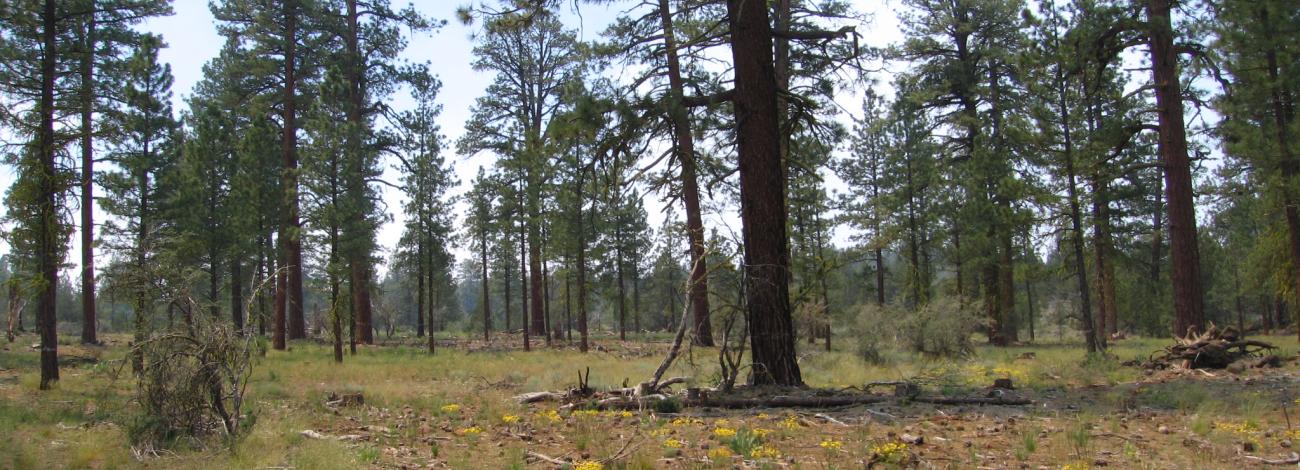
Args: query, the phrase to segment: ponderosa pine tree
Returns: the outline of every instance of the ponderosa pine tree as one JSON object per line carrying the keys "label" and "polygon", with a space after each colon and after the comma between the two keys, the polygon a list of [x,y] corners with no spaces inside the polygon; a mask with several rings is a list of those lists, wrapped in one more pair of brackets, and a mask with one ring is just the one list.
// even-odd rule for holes
{"label": "ponderosa pine tree", "polygon": [[166,0],[139,1],[109,0],[83,0],[76,2],[77,42],[72,52],[77,57],[78,101],[80,116],[78,136],[81,149],[80,212],[82,330],[81,340],[83,344],[97,344],[96,288],[94,266],[94,184],[95,140],[104,136],[110,130],[101,125],[97,128],[94,121],[97,113],[101,113],[113,102],[122,102],[120,81],[125,71],[129,50],[138,47],[142,36],[130,28],[147,18],[171,14],[170,2]]}
{"label": "ponderosa pine tree", "polygon": [[1281,206],[1286,227],[1286,243],[1292,268],[1290,289],[1294,295],[1300,296],[1300,253],[1300,210],[1296,207],[1300,199],[1300,151],[1296,143],[1296,98],[1300,93],[1300,69],[1296,69],[1300,50],[1293,38],[1300,33],[1300,18],[1290,2],[1273,0],[1250,1],[1228,0],[1217,4],[1216,31],[1219,37],[1216,49],[1221,51],[1224,69],[1230,76],[1230,90],[1216,104],[1216,108],[1227,117],[1220,132],[1225,136],[1227,154],[1248,163],[1254,177],[1274,204]]}
{"label": "ponderosa pine tree", "polygon": [[579,65],[574,34],[565,30],[559,20],[549,13],[540,12],[527,18],[516,15],[504,15],[486,22],[481,43],[475,47],[475,70],[496,72],[496,76],[488,87],[487,95],[477,100],[466,128],[466,134],[457,144],[461,154],[472,154],[482,151],[492,151],[504,157],[499,163],[507,173],[518,175],[522,230],[526,247],[530,314],[526,332],[543,334],[545,330],[541,257],[542,187],[547,178],[549,162],[545,151],[551,138],[545,134],[550,122],[559,109],[561,85],[572,79]]}
{"label": "ponderosa pine tree", "polygon": [[224,0],[210,4],[219,32],[229,40],[238,41],[247,57],[246,69],[259,74],[249,79],[266,84],[266,94],[276,96],[268,102],[274,103],[279,115],[282,205],[281,218],[278,224],[275,317],[273,332],[273,348],[286,349],[285,339],[302,339],[306,333],[303,312],[303,273],[298,173],[299,110],[309,99],[307,86],[319,73],[319,66],[325,54],[323,45],[332,38],[326,33],[328,15],[322,10],[326,7],[316,0],[286,0],[282,2],[266,2],[258,0]]}

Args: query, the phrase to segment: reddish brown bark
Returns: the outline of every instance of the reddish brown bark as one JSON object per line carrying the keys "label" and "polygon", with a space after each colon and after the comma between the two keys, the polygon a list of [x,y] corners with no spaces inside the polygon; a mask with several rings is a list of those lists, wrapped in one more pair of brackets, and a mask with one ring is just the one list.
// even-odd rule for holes
{"label": "reddish brown bark", "polygon": [[753,384],[802,385],[802,378],[795,356],[795,341],[789,294],[789,252],[787,230],[786,186],[784,164],[781,159],[777,99],[777,85],[773,61],[772,33],[765,2],[758,0],[728,0],[727,7],[730,26],[735,82],[734,110],[736,119],[744,258],[748,287],[746,291],[753,364]]}
{"label": "reddish brown bark", "polygon": [[1176,335],[1184,335],[1191,327],[1203,332],[1205,320],[1194,202],[1193,183],[1190,160],[1188,156],[1180,76],[1177,64],[1177,51],[1174,46],[1171,16],[1173,0],[1149,0],[1147,11],[1149,26],[1149,43],[1157,108],[1159,136],[1158,147],[1165,172],[1165,194],[1167,207],[1174,309],[1175,313],[1173,328]]}
{"label": "reddish brown bark", "polygon": [[709,315],[707,264],[693,135],[687,109],[682,103],[684,96],[684,81],[682,76],[674,25],[668,0],[659,0],[659,11],[665,42],[665,51],[670,89],[669,98],[669,111],[672,122],[677,156],[681,164],[682,196],[687,223],[686,228],[690,254],[691,267],[687,295],[691,303],[695,329],[694,344],[702,346],[714,346]]}

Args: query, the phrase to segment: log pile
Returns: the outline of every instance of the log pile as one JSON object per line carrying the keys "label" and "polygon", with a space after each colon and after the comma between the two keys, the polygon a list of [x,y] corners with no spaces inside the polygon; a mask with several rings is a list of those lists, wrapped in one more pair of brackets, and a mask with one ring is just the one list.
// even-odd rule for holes
{"label": "log pile", "polygon": [[1167,369],[1171,368],[1194,369],[1224,369],[1240,361],[1247,367],[1258,368],[1278,364],[1277,357],[1263,353],[1277,349],[1275,345],[1260,341],[1243,339],[1232,327],[1221,329],[1211,324],[1203,334],[1193,330],[1183,337],[1174,337],[1176,343],[1156,353],[1143,365],[1146,369]]}

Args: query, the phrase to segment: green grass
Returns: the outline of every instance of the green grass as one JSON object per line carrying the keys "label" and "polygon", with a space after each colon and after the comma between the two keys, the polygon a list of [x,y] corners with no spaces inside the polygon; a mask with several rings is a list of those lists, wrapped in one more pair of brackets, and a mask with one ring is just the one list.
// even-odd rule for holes
{"label": "green grass", "polygon": [[[99,351],[102,363],[65,369],[53,391],[37,392],[36,353],[16,346],[33,339],[28,335],[0,354],[0,432],[0,468],[349,468],[393,465],[392,440],[360,443],[304,438],[306,428],[340,435],[362,425],[391,427],[393,438],[426,460],[435,458],[453,468],[527,468],[526,450],[538,448],[569,457],[585,455],[597,460],[617,453],[623,439],[638,436],[646,441],[611,468],[661,468],[663,436],[649,436],[664,429],[689,444],[680,453],[702,459],[708,447],[726,446],[709,435],[713,424],[674,426],[664,417],[567,417],[559,423],[545,423],[536,412],[547,409],[517,405],[509,397],[525,391],[562,390],[575,385],[579,371],[590,369],[591,386],[601,388],[633,384],[650,376],[661,357],[631,354],[606,337],[599,340],[615,352],[581,354],[576,349],[476,352],[444,347],[431,357],[414,338],[398,346],[364,348],[335,365],[327,345],[309,341],[292,342],[290,351],[269,351],[258,363],[250,382],[247,411],[256,415],[256,427],[228,449],[220,440],[183,444],[162,459],[133,459],[124,428],[138,411],[131,399],[134,383],[129,373],[113,378],[124,352],[120,347]],[[1095,433],[1125,434],[1133,432],[1114,415],[1132,410],[1150,410],[1176,431],[1167,436],[1176,448],[1187,434],[1217,439],[1215,446],[1235,444],[1214,426],[1223,421],[1248,422],[1262,429],[1283,425],[1278,403],[1291,403],[1286,391],[1228,388],[1217,382],[1181,381],[1132,385],[1144,377],[1140,369],[1119,365],[1122,361],[1144,357],[1168,344],[1164,339],[1129,339],[1112,346],[1109,357],[1087,357],[1079,344],[1040,344],[1001,348],[979,345],[973,357],[957,359],[924,359],[896,349],[886,349],[883,364],[870,364],[852,354],[851,338],[842,338],[833,352],[800,343],[804,380],[812,387],[840,388],[873,382],[923,378],[930,392],[973,393],[1006,376],[1028,392],[1070,397],[1101,386],[1078,415],[1019,410],[1036,422],[1007,430],[992,450],[952,448],[952,456],[968,465],[996,450],[1003,459],[1035,464],[1083,460],[1100,448],[1121,449],[1119,441],[1099,441]],[[763,442],[781,449],[782,454],[811,460],[803,468],[852,468],[844,463],[865,458],[871,443],[883,442],[888,432],[902,433],[905,425],[928,435],[948,434],[957,443],[977,425],[961,431],[906,416],[898,423],[782,429],[780,411],[770,411],[772,417],[733,416],[736,429],[773,429]],[[696,348],[688,351],[666,375],[692,377],[698,385],[709,386],[706,378],[716,376],[716,350]],[[323,403],[328,392],[363,392],[366,403],[384,411],[378,414],[360,409],[328,410]],[[538,434],[533,441],[502,440],[502,415],[522,416],[524,422],[510,430]],[[845,440],[844,462],[834,462],[817,444],[824,436]],[[1162,459],[1159,448],[1124,446],[1121,458]],[[487,431],[473,438],[454,437],[445,430],[481,425]],[[1300,350],[1294,337],[1267,337],[1286,351]],[[428,421],[394,421],[406,409]],[[448,403],[462,406],[458,413],[440,411]],[[429,433],[452,439],[420,441]],[[753,449],[743,444],[736,453]]]}

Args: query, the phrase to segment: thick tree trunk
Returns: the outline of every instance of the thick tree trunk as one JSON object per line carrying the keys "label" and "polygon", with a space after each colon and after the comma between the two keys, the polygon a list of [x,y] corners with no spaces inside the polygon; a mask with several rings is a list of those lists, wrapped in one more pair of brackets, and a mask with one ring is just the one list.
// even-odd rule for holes
{"label": "thick tree trunk", "polygon": [[350,268],[351,278],[353,309],[356,320],[357,336],[360,343],[369,345],[374,343],[373,331],[373,319],[371,314],[370,283],[370,273],[366,263],[352,263]]}
{"label": "thick tree trunk", "polygon": [[658,0],[661,25],[664,34],[665,50],[670,90],[669,97],[669,109],[672,122],[676,152],[681,165],[682,195],[687,224],[686,228],[690,252],[691,269],[687,293],[691,303],[695,329],[694,344],[710,347],[714,345],[709,314],[707,264],[694,143],[688,109],[683,105],[684,87],[672,14],[668,0]]}
{"label": "thick tree trunk", "polygon": [[1171,261],[1172,269],[1171,274],[1175,315],[1173,330],[1176,335],[1185,335],[1191,327],[1203,332],[1205,322],[1194,201],[1193,180],[1187,146],[1181,90],[1180,72],[1177,67],[1177,51],[1174,45],[1171,15],[1173,0],[1149,0],[1147,13],[1150,26],[1149,42],[1158,117],[1159,139],[1158,147],[1165,173]]}
{"label": "thick tree trunk", "polygon": [[[284,308],[287,319],[286,334],[290,340],[306,338],[303,305],[303,277],[301,236],[302,228],[299,213],[297,138],[297,61],[298,19],[297,0],[286,0],[283,5],[286,21],[283,45],[284,57],[282,136],[281,150],[284,169],[282,183],[286,196],[285,217],[280,229],[283,250],[280,265],[286,269]],[[284,344],[277,344],[276,349],[284,349]]]}
{"label": "thick tree trunk", "polygon": [[48,390],[53,382],[59,380],[59,373],[57,352],[56,303],[59,257],[59,239],[58,216],[56,204],[57,192],[55,156],[56,147],[54,127],[57,43],[57,12],[55,0],[45,0],[42,16],[43,24],[42,38],[43,42],[41,69],[41,93],[38,104],[40,114],[39,143],[39,167],[36,174],[26,176],[38,179],[38,211],[35,229],[37,240],[36,255],[40,289],[37,295],[37,329],[40,334],[40,390]]}
{"label": "thick tree trunk", "polygon": [[93,193],[94,161],[93,138],[94,86],[94,64],[96,43],[96,16],[93,12],[86,15],[86,20],[83,41],[83,54],[81,58],[81,129],[80,133],[82,158],[81,199],[82,328],[81,342],[84,344],[97,344],[97,324],[95,298],[94,252]]}
{"label": "thick tree trunk", "polygon": [[784,164],[781,160],[777,100],[778,93],[773,62],[772,33],[765,2],[757,0],[728,0],[727,7],[730,22],[732,53],[735,73],[735,97],[733,102],[737,126],[739,173],[747,289],[746,293],[753,364],[752,382],[757,385],[771,384],[793,386],[802,385],[802,377],[796,360],[795,342],[789,295],[789,256]]}

